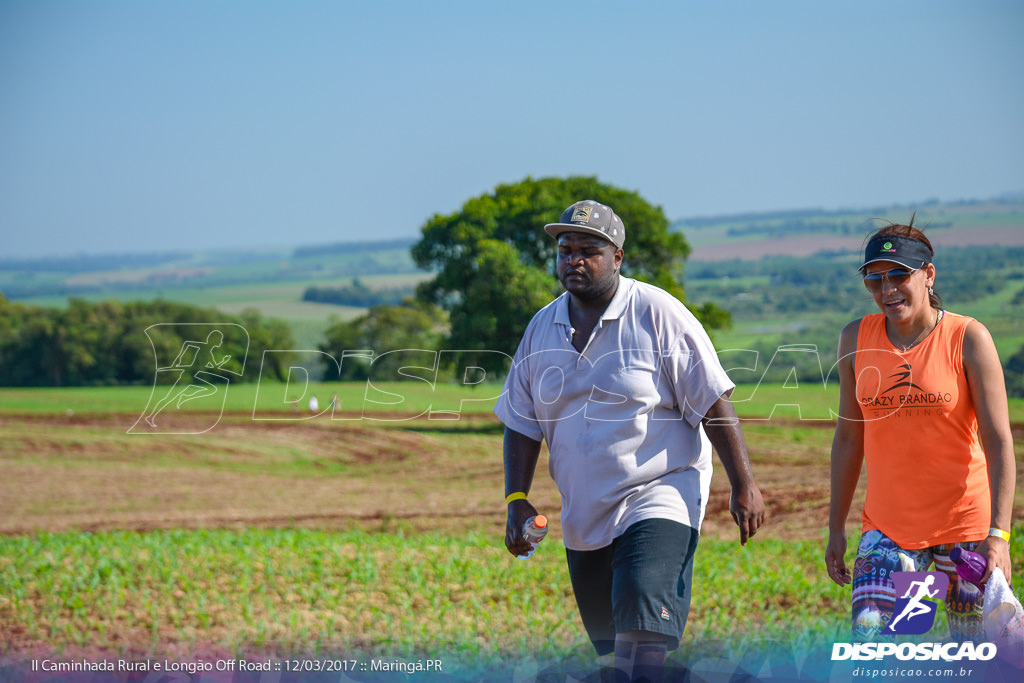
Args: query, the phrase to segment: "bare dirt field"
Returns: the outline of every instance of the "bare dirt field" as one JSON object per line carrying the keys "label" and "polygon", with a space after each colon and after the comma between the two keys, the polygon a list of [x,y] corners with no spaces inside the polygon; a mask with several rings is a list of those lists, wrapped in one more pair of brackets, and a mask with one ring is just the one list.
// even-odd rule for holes
{"label": "bare dirt field", "polygon": [[[0,415],[0,462],[5,475],[0,480],[0,534],[20,534],[41,531],[257,526],[339,528],[473,529],[502,536],[504,525],[501,425],[490,415],[448,422],[424,420],[356,421],[253,422],[244,416],[228,416],[205,434],[126,434],[136,415],[63,416]],[[754,470],[768,509],[769,523],[763,534],[786,538],[822,538],[828,517],[830,424],[775,421],[745,428]],[[703,532],[713,537],[734,538],[736,531],[728,512],[728,482],[718,461]],[[560,500],[541,460],[530,499],[539,509],[556,518]],[[174,426],[182,431],[207,427],[204,417],[179,415]],[[1019,482],[1024,476],[1021,453],[1024,425],[1015,425]],[[861,494],[849,519],[854,526],[859,522]],[[1019,499],[1014,518],[1024,517]]]}
{"label": "bare dirt field", "polygon": [[[765,256],[805,256],[824,251],[858,251],[862,249],[868,230],[862,235],[849,236],[831,235],[823,236],[803,235],[740,241],[694,247],[690,257],[690,261],[717,261],[735,259],[758,259]],[[991,245],[1024,246],[1024,228],[1011,225],[964,228],[947,228],[925,231],[936,248]]]}
{"label": "bare dirt field", "polygon": [[839,251],[844,250],[858,250],[864,238],[837,236],[789,236],[784,237],[732,242],[694,247],[690,255],[690,261],[720,261],[736,259],[745,260],[755,260],[767,256],[806,256],[825,250]]}

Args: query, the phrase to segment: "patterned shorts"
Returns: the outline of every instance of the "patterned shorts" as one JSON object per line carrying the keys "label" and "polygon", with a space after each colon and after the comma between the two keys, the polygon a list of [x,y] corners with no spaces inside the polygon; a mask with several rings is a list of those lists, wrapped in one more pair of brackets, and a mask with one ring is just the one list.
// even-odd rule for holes
{"label": "patterned shorts", "polygon": [[949,556],[950,551],[957,546],[973,551],[980,542],[967,542],[941,545],[915,550],[902,549],[892,540],[877,530],[864,532],[859,545],[853,573],[852,619],[854,638],[862,642],[894,639],[892,635],[882,634],[892,616],[897,597],[891,573],[905,571],[900,555],[906,557],[913,565],[912,571],[924,572],[934,563],[936,570],[949,576],[949,590],[945,601],[945,605],[951,638],[960,641],[972,640],[978,642],[984,639],[982,623],[983,593],[974,585],[960,579]]}

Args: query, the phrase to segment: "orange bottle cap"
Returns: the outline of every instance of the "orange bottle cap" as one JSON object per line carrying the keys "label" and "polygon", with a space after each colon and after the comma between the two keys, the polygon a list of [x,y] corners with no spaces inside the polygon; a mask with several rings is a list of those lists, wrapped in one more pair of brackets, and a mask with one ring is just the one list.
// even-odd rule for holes
{"label": "orange bottle cap", "polygon": [[547,518],[543,515],[537,515],[534,520],[534,525],[538,528],[545,528],[547,525]]}

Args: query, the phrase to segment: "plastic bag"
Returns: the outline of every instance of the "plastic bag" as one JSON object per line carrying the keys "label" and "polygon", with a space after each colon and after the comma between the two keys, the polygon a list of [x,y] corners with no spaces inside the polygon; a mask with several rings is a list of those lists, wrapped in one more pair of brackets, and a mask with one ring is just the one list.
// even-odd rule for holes
{"label": "plastic bag", "polygon": [[1024,668],[1024,609],[1012,591],[1001,569],[995,568],[986,585],[983,613],[983,624],[986,638],[998,647],[998,656],[1018,668]]}

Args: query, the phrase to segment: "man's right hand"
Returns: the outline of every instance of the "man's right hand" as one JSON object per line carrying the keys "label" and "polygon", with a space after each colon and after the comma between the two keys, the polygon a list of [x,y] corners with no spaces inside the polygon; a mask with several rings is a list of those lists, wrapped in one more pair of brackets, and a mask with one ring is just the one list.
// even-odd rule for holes
{"label": "man's right hand", "polygon": [[538,514],[534,506],[524,499],[512,501],[508,506],[505,542],[507,549],[515,556],[527,555],[533,549],[532,544],[523,538],[523,528],[527,519]]}
{"label": "man's right hand", "polygon": [[733,489],[730,498],[730,513],[739,528],[741,545],[745,545],[749,538],[754,536],[759,528],[764,524],[765,516],[765,509],[762,495],[758,487],[752,481],[747,484]]}

